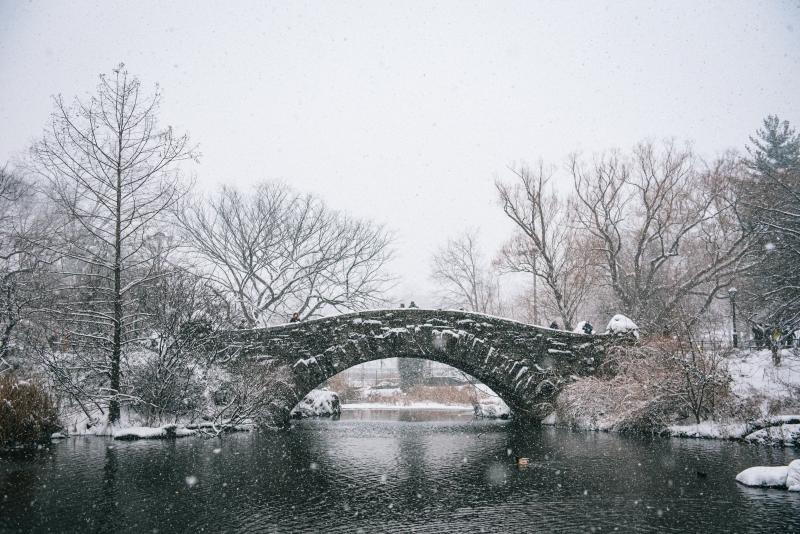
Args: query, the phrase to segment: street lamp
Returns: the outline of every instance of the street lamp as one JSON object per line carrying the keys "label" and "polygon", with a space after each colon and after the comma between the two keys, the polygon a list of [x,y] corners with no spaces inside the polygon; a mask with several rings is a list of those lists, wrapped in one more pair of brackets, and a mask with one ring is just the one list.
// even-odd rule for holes
{"label": "street lamp", "polygon": [[732,310],[733,334],[733,347],[736,348],[738,347],[738,336],[736,324],[736,303],[735,299],[737,291],[736,287],[731,287],[728,291],[731,302]]}

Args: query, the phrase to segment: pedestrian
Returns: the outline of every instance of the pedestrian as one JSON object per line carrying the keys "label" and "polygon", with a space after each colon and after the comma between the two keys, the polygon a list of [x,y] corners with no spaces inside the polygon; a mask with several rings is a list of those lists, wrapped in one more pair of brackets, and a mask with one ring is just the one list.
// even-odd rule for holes
{"label": "pedestrian", "polygon": [[418,307],[413,300],[412,300],[409,305],[409,308],[418,308]]}
{"label": "pedestrian", "polygon": [[549,327],[551,329],[557,330],[559,329],[559,325],[558,324],[556,321],[552,321]]}
{"label": "pedestrian", "polygon": [[590,335],[594,333],[594,330],[592,324],[587,321],[585,321],[582,328],[584,334]]}
{"label": "pedestrian", "polygon": [[296,312],[291,316],[290,323],[300,322],[300,319],[299,312]]}

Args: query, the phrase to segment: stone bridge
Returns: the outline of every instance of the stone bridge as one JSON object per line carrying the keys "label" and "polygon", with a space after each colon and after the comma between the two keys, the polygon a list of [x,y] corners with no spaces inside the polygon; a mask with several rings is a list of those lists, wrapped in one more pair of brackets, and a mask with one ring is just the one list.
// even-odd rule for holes
{"label": "stone bridge", "polygon": [[461,311],[413,309],[391,309],[359,312],[266,328],[220,332],[221,347],[231,355],[264,364],[264,372],[281,379],[270,382],[267,412],[259,419],[268,426],[286,426],[290,411],[303,397],[330,377],[353,366],[369,361],[395,357],[421,358],[447,364],[473,376],[488,386],[506,402],[517,417],[539,420],[552,411],[554,399],[564,385],[576,377],[592,374],[602,361],[606,347],[616,339],[608,335],[587,335],[535,326],[496,317]]}

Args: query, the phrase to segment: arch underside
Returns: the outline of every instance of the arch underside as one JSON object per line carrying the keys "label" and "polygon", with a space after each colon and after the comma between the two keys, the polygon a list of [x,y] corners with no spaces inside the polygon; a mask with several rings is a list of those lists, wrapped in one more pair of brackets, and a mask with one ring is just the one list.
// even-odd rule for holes
{"label": "arch underside", "polygon": [[411,309],[365,312],[266,329],[231,332],[226,345],[240,357],[255,359],[262,363],[268,373],[286,377],[274,390],[271,400],[263,411],[260,423],[266,426],[283,426],[288,423],[290,410],[309,392],[334,375],[361,363],[394,357],[419,358],[447,364],[476,378],[492,389],[514,411],[515,416],[539,421],[552,411],[555,398],[564,384],[578,376],[594,373],[605,348],[605,336],[590,336],[546,329],[473,313]]}

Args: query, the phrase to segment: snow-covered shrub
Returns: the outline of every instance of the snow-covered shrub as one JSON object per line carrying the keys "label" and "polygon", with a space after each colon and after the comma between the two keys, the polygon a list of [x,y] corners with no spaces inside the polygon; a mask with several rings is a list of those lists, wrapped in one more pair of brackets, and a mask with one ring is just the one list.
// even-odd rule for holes
{"label": "snow-covered shrub", "polygon": [[50,396],[41,385],[35,382],[18,380],[11,373],[0,376],[0,447],[12,445],[25,445],[47,440],[52,433],[59,428],[56,408]]}
{"label": "snow-covered shrub", "polygon": [[293,383],[291,371],[287,365],[277,364],[268,359],[240,357],[228,363],[212,368],[207,375],[203,419],[212,423],[219,429],[244,424],[253,424],[263,427],[274,427],[284,424],[296,400],[290,404],[293,393]]}
{"label": "snow-covered shrub", "polygon": [[139,351],[137,360],[128,370],[127,382],[135,400],[131,402],[131,406],[143,419],[144,424],[150,426],[176,420],[181,417],[190,416],[198,411],[202,405],[204,388],[201,377],[204,370],[201,363],[183,355],[169,354],[147,351]]}
{"label": "snow-covered shrub", "polygon": [[700,351],[695,345],[668,340],[651,340],[637,346],[621,346],[611,350],[601,376],[582,378],[566,387],[557,399],[556,410],[558,420],[581,427],[608,430],[661,432],[669,423],[692,416],[698,422],[705,417],[712,417],[722,409],[729,397],[730,378],[724,363],[724,353]]}

